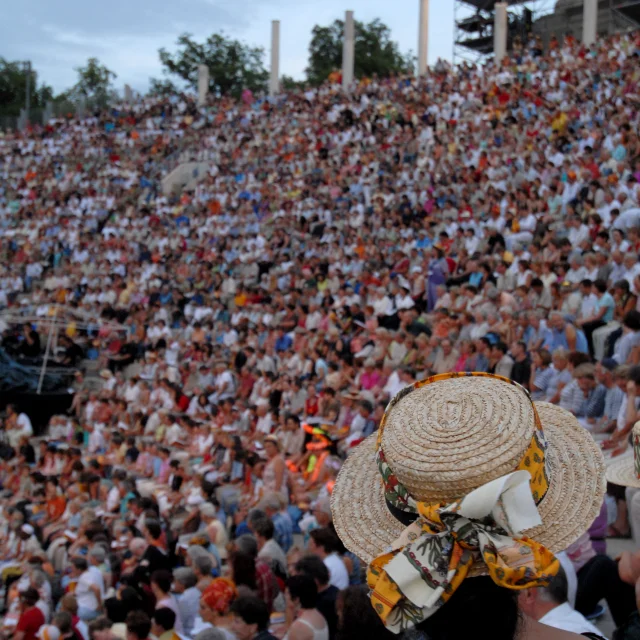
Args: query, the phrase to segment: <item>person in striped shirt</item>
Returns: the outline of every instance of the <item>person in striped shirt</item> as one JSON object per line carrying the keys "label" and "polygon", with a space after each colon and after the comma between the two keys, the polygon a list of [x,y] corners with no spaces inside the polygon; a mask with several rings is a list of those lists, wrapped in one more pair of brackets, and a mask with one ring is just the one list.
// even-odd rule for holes
{"label": "person in striped shirt", "polygon": [[615,363],[610,360],[606,360],[596,364],[595,371],[596,379],[606,390],[604,398],[604,409],[602,415],[598,417],[587,416],[587,428],[595,434],[610,432],[615,428],[617,417],[620,411],[621,406],[625,396],[624,388],[625,390],[628,371],[628,366],[615,367]]}
{"label": "person in striped shirt", "polygon": [[540,401],[545,400],[551,382],[555,372],[551,366],[552,358],[548,350],[544,349],[537,349],[532,352],[532,362],[530,382],[530,390],[533,401]]}

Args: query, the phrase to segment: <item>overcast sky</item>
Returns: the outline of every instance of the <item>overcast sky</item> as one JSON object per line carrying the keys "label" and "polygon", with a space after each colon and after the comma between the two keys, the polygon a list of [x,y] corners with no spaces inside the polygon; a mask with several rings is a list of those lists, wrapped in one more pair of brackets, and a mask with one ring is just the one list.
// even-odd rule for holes
{"label": "overcast sky", "polygon": [[[7,0],[3,5],[0,23],[0,55],[10,60],[31,60],[41,80],[52,85],[57,92],[63,90],[75,83],[74,67],[84,64],[89,57],[97,57],[119,76],[115,83],[120,91],[126,82],[139,91],[146,91],[150,77],[161,77],[157,51],[161,47],[172,48],[179,34],[189,32],[202,41],[213,32],[222,31],[247,43],[264,47],[267,67],[270,44],[270,21],[276,19],[281,20],[281,73],[302,79],[306,63],[311,30],[315,24],[325,25],[343,16],[346,9],[354,10],[356,19],[367,22],[378,17],[392,29],[392,38],[398,42],[402,51],[417,51],[418,0],[105,0],[98,2],[83,0],[22,0],[13,3]],[[453,0],[431,0],[429,58],[431,64],[439,57],[451,58],[453,31]]]}

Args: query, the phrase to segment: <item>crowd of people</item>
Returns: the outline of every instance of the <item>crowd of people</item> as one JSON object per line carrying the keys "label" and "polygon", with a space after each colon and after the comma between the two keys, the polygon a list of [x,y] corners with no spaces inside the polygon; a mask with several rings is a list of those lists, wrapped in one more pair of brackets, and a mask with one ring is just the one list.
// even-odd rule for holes
{"label": "crowd of people", "polygon": [[[633,459],[632,428],[640,416],[640,64],[639,34],[609,36],[586,48],[569,35],[543,52],[534,41],[497,65],[438,64],[424,77],[367,78],[346,93],[333,83],[268,99],[218,97],[199,109],[191,96],[151,97],[79,119],[71,117],[0,137],[0,308],[43,319],[20,326],[1,317],[4,349],[17,359],[37,363],[45,351],[47,319],[65,309],[93,320],[81,327],[70,321],[48,355],[75,374],[73,404],[36,435],[26,406],[7,406],[0,469],[0,558],[5,634],[18,640],[86,640],[263,639],[315,640],[397,637],[369,601],[368,558],[334,524],[331,503],[339,472],[373,440],[390,401],[408,386],[445,374],[479,372],[514,381],[537,401],[570,413],[613,460]],[[599,633],[587,620],[604,597],[621,637],[634,637],[636,559],[628,556],[620,566],[606,555],[606,537],[640,538],[640,504],[625,484],[611,484],[585,532],[555,549],[564,569],[549,587],[533,589],[518,602],[526,615],[578,633]],[[163,192],[161,178],[184,151],[210,167],[202,180],[176,192]]]}

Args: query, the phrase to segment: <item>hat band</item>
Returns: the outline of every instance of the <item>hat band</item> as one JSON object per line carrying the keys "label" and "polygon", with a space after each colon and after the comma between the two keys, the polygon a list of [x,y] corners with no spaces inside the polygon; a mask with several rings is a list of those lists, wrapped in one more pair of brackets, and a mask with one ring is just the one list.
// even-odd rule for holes
{"label": "hat band", "polygon": [[403,525],[408,526],[412,524],[418,517],[418,512],[414,513],[397,508],[392,502],[385,498],[386,505],[389,512],[393,517]]}
{"label": "hat band", "polygon": [[459,501],[444,505],[417,504],[419,512],[414,523],[408,526],[391,547],[390,551],[374,559],[369,566],[367,576],[372,605],[387,628],[398,633],[414,626],[432,615],[449,600],[477,562],[482,562],[495,583],[506,588],[520,590],[544,585],[558,572],[559,562],[544,546],[522,535],[521,531],[541,525],[541,520],[529,486],[530,477],[528,472],[521,470],[496,479],[476,489]]}

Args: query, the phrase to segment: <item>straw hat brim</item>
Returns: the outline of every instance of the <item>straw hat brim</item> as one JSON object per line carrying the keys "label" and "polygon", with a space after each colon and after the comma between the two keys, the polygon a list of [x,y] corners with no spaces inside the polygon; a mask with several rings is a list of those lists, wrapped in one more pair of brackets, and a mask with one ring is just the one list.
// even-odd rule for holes
{"label": "straw hat brim", "polygon": [[626,455],[620,458],[614,459],[607,465],[606,472],[606,477],[607,481],[613,484],[625,487],[640,488],[640,481],[636,473],[634,455]]}
{"label": "straw hat brim", "polygon": [[[604,459],[601,451],[591,436],[577,421],[571,413],[547,403],[536,403],[548,445],[546,455],[550,479],[549,489],[538,507],[543,524],[523,533],[555,553],[564,550],[588,529],[600,512],[606,488]],[[373,434],[357,447],[344,464],[338,476],[332,495],[331,504],[335,528],[345,546],[366,563],[385,552],[406,527],[393,517],[387,507],[375,457],[377,434]],[[482,564],[472,567],[472,575],[486,574]]]}

